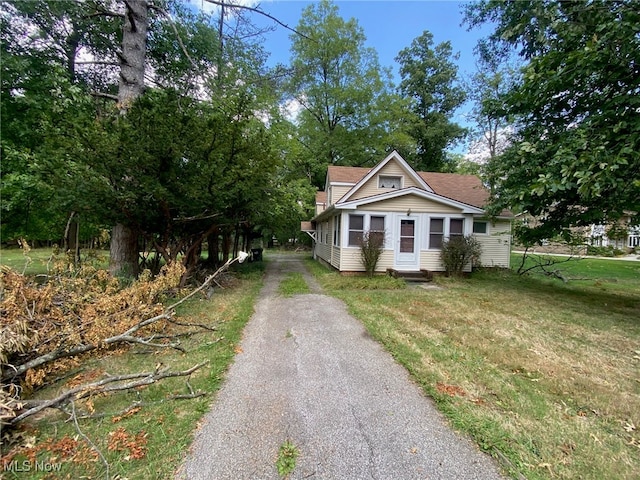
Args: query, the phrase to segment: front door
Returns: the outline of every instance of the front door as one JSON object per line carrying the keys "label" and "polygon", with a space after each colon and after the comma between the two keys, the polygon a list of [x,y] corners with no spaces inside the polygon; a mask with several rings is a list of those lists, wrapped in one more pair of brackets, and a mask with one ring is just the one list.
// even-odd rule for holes
{"label": "front door", "polygon": [[396,240],[395,257],[395,268],[399,270],[415,271],[419,270],[419,251],[417,233],[417,219],[409,217],[400,217],[398,220],[398,235]]}

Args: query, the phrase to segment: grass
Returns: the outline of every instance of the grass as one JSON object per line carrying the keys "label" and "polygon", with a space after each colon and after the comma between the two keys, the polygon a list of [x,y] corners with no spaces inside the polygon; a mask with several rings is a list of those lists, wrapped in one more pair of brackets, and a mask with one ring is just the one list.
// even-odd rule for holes
{"label": "grass", "polygon": [[[198,422],[208,409],[214,394],[220,387],[227,369],[237,351],[243,328],[253,312],[253,307],[262,283],[262,262],[238,266],[240,272],[234,286],[216,291],[210,299],[195,297],[179,307],[178,318],[184,322],[205,324],[216,330],[190,335],[181,340],[187,352],[147,349],[141,346],[115,352],[106,357],[90,359],[87,370],[78,377],[72,376],[39,392],[37,396],[49,398],[76,382],[98,379],[107,372],[113,374],[154,370],[158,362],[174,371],[185,370],[207,359],[210,363],[188,377],[168,379],[145,388],[108,396],[96,396],[86,401],[78,401],[75,406],[78,412],[98,414],[96,419],[80,419],[76,429],[68,414],[51,411],[33,421],[26,422],[22,434],[35,448],[31,459],[23,453],[14,458],[17,463],[3,472],[3,478],[10,479],[54,478],[44,470],[47,465],[61,469],[55,472],[55,478],[107,478],[107,468],[89,444],[83,440],[85,434],[109,463],[109,478],[146,479],[170,479],[183,460]],[[174,400],[170,396],[190,394],[190,388],[207,394],[196,399]],[[7,453],[8,445],[3,445],[3,454]]]}
{"label": "grass", "polygon": [[367,279],[344,277],[316,265],[311,268],[327,292],[345,301],[350,310],[408,371],[447,416],[454,427],[472,436],[479,446],[497,458],[515,478],[540,479],[634,479],[640,477],[640,284],[640,262],[586,259],[560,266],[568,278],[581,278],[566,283],[540,275],[518,276],[511,272],[479,272],[466,279],[437,278],[441,290],[425,290],[417,288],[379,288],[384,279],[373,278],[370,288],[366,288]]}
{"label": "grass", "polygon": [[297,272],[287,274],[285,279],[279,284],[278,293],[285,297],[290,297],[294,295],[310,293],[310,289],[305,280],[302,274]]}
{"label": "grass", "polygon": [[280,476],[286,478],[294,471],[298,457],[300,453],[298,448],[289,440],[287,440],[280,446],[277,460],[276,461],[276,466]]}
{"label": "grass", "polygon": [[[48,270],[48,265],[54,253],[54,249],[50,248],[45,248],[31,249],[28,253],[20,248],[2,248],[0,251],[0,265],[5,265],[25,275],[34,275],[47,274]],[[81,254],[81,258],[84,263],[88,262],[94,264],[99,267],[104,268],[108,267],[108,251],[92,250],[82,250]]]}

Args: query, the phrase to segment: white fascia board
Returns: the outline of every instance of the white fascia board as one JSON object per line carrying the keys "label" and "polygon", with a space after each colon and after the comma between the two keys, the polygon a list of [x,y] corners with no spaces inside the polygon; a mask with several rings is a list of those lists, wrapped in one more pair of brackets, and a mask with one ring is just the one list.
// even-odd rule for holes
{"label": "white fascia board", "polygon": [[321,212],[310,220],[312,222],[322,221],[325,217],[330,217],[333,212],[334,212],[336,208],[336,207],[335,203]]}
{"label": "white fascia board", "polygon": [[341,200],[345,202],[363,185],[372,178],[390,161],[394,159],[398,162],[403,170],[427,192],[433,192],[432,188],[428,185],[406,161],[402,158],[398,152],[395,150],[391,153],[359,181],[345,194]]}
{"label": "white fascia board", "polygon": [[477,214],[482,215],[487,213],[483,209],[436,194],[432,192],[423,190],[416,187],[407,188],[368,197],[351,201],[341,201],[333,205],[337,209],[351,210],[363,205],[408,195],[416,195],[422,198],[455,208],[461,209],[461,213]]}
{"label": "white fascia board", "polygon": [[351,187],[355,185],[353,182],[330,182],[330,185],[333,186],[347,186]]}

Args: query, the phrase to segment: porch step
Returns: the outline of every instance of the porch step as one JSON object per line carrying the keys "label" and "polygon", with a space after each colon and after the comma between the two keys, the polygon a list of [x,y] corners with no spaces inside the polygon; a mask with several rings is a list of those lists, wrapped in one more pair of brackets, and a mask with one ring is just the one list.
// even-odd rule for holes
{"label": "porch step", "polygon": [[416,282],[429,282],[433,280],[433,272],[427,270],[411,271],[405,271],[389,268],[387,270],[387,274],[395,278],[402,278],[407,281]]}

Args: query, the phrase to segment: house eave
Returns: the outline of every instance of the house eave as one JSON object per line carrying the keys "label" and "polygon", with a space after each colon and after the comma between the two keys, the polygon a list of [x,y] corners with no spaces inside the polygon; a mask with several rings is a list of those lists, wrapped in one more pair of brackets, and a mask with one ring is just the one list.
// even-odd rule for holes
{"label": "house eave", "polygon": [[455,200],[415,187],[410,187],[402,189],[362,198],[350,201],[340,201],[332,206],[336,208],[347,210],[353,210],[361,206],[408,195],[415,195],[425,199],[437,202],[452,207],[461,209],[463,213],[481,215],[486,214],[484,209]]}
{"label": "house eave", "polygon": [[334,204],[333,204],[315,216],[310,220],[312,223],[316,223],[325,219],[325,217],[330,217],[332,214],[336,209],[336,205]]}
{"label": "house eave", "polygon": [[350,197],[354,195],[360,188],[363,185],[380,172],[385,165],[393,159],[395,159],[404,171],[408,175],[423,189],[428,192],[433,192],[433,190],[417,173],[400,155],[395,149],[394,151],[387,156],[383,161],[373,168],[348,191],[340,200],[343,201],[348,202]]}

